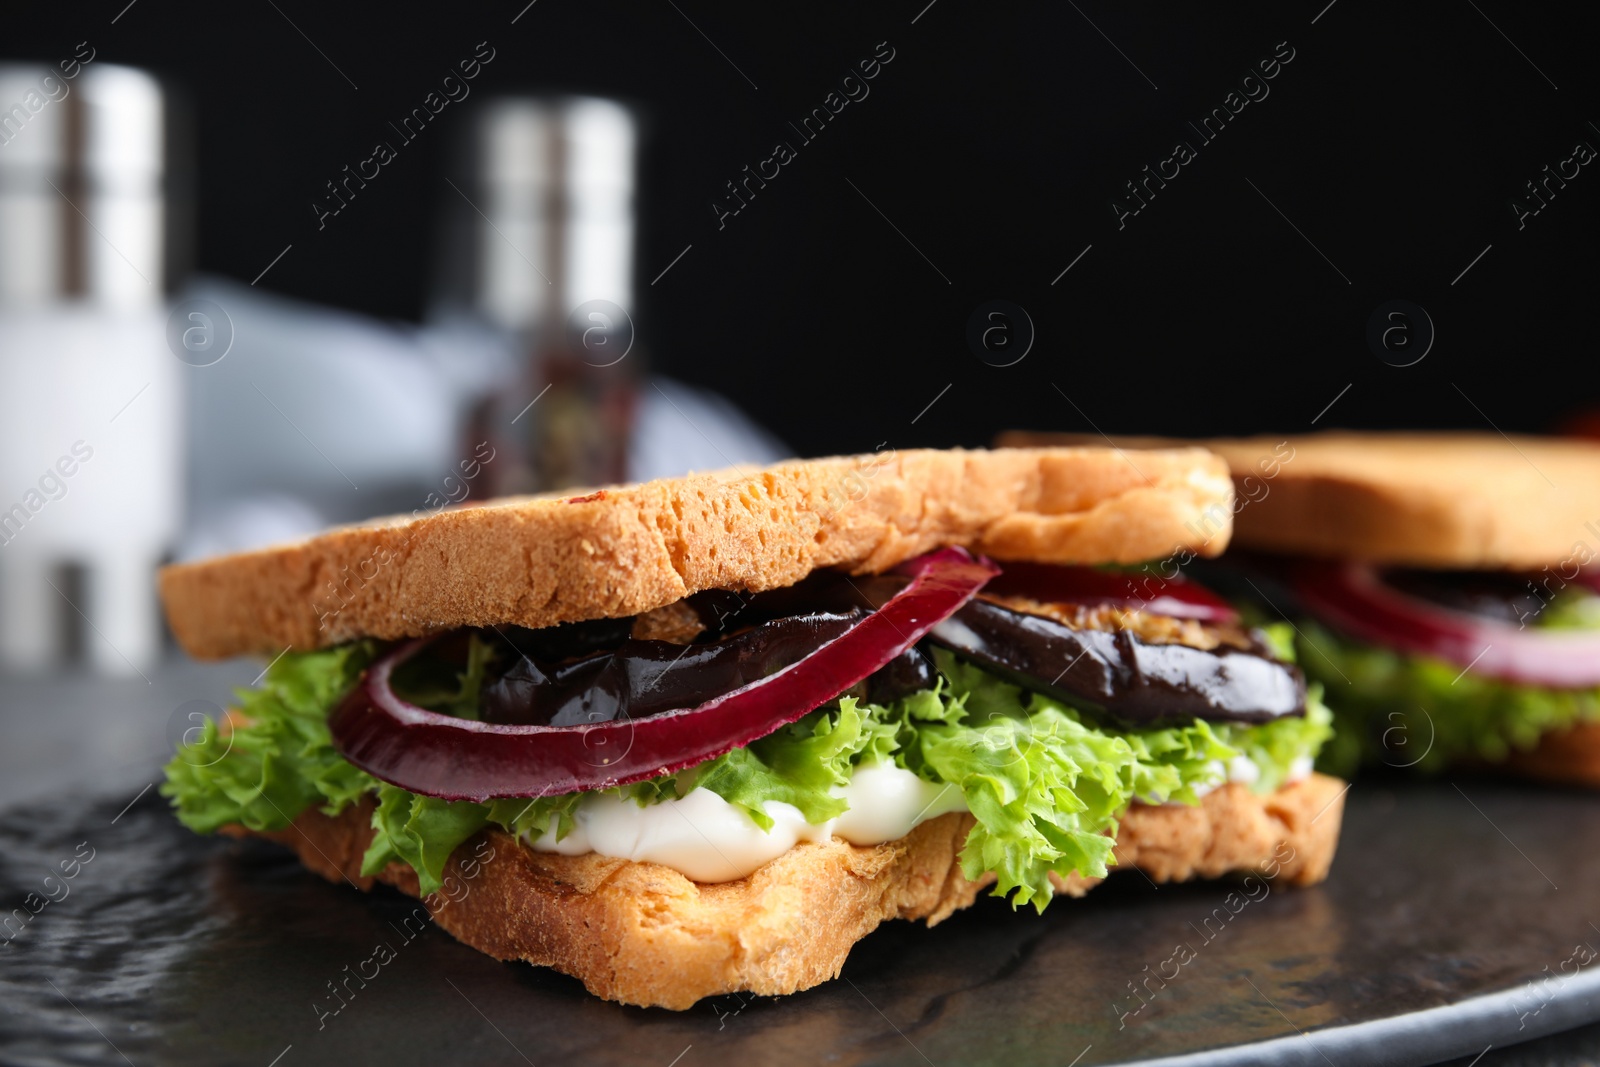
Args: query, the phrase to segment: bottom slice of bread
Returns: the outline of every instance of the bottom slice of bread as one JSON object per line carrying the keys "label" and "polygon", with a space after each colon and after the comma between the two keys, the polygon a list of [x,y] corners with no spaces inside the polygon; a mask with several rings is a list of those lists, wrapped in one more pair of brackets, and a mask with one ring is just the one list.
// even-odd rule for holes
{"label": "bottom slice of bread", "polygon": [[1570,727],[1545,733],[1530,751],[1513,750],[1502,766],[1516,774],[1541,781],[1600,789],[1600,723],[1584,722]]}
{"label": "bottom slice of bread", "polygon": [[[837,840],[799,845],[742,880],[719,884],[698,884],[667,867],[594,855],[568,856],[533,851],[502,830],[489,830],[457,849],[449,864],[445,890],[424,900],[435,921],[464,943],[502,960],[518,959],[573,975],[598,997],[635,1004],[685,1010],[702,998],[728,993],[786,994],[836,978],[852,945],[886,919],[903,918],[936,923],[970,904],[993,877],[972,882],[961,874],[958,857],[973,820],[960,812],[928,820],[901,840],[862,848]],[[1119,864],[1138,867],[1158,882],[1260,870],[1297,886],[1325,879],[1337,845],[1345,783],[1316,774],[1263,797],[1233,783],[1209,793],[1198,807],[1134,805],[1122,818],[1115,851]],[[285,830],[261,835],[292,847],[307,867],[333,881],[348,880],[366,890],[380,880],[415,896],[419,885],[410,867],[394,862],[374,878],[360,876],[361,859],[372,836],[369,804],[360,804],[331,817],[309,810]],[[1080,897],[1097,879],[1056,879],[1058,891]]]}

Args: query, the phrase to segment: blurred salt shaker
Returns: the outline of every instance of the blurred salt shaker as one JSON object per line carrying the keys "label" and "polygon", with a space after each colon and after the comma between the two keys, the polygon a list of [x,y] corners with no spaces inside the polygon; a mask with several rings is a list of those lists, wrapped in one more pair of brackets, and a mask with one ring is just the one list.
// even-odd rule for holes
{"label": "blurred salt shaker", "polygon": [[139,674],[161,654],[161,634],[153,572],[174,541],[181,512],[181,364],[173,352],[182,350],[188,363],[210,359],[205,323],[185,320],[190,348],[169,350],[166,300],[171,217],[167,200],[171,127],[163,87],[148,73],[99,61],[82,46],[77,57],[51,65],[0,64],[0,662],[10,669],[38,669],[62,660],[70,632],[80,634],[90,664],[106,673]]}

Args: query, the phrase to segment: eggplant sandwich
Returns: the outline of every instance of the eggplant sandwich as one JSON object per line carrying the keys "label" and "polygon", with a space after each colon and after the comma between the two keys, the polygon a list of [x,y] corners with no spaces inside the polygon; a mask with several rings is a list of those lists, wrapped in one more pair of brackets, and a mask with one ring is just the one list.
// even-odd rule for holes
{"label": "eggplant sandwich", "polygon": [[368,890],[380,882],[422,899],[435,922],[470,947],[570,973],[600,998],[681,1010],[719,993],[789,994],[837,976],[851,946],[888,918],[941,922],[986,890],[1041,911],[1055,895],[1080,896],[1120,865],[1166,881],[1257,871],[1295,885],[1324,879],[1337,843],[1344,783],[1311,770],[1331,718],[1297,666],[1285,632],[1247,627],[1225,601],[1185,579],[1157,580],[1131,567],[1182,552],[1221,552],[1228,532],[1195,533],[1233,497],[1225,462],[1199,448],[1126,455],[1090,447],[901,453],[804,461],[605,489],[577,496],[506,499],[333,530],[300,543],[167,568],[160,579],[166,613],[180,644],[199,659],[255,654],[271,662],[261,683],[174,754],[161,790],[190,829],[280,841],[317,874]]}
{"label": "eggplant sandwich", "polygon": [[[1297,620],[1300,663],[1328,691],[1339,735],[1324,751],[1322,766],[1346,774],[1362,763],[1438,771],[1448,767],[1494,769],[1570,784],[1600,788],[1600,445],[1580,440],[1491,434],[1329,432],[1307,436],[1194,441],[1228,459],[1237,486],[1234,547],[1222,561],[1233,573],[1214,582]],[[1139,438],[1118,445],[1171,447],[1192,442]],[[1002,440],[1035,443],[1055,436],[1024,434]]]}

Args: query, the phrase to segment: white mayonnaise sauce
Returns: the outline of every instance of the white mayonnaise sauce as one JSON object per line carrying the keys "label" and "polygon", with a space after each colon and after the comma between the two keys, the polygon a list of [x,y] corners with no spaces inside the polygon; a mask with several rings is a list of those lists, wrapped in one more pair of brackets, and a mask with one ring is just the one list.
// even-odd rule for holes
{"label": "white mayonnaise sauce", "polygon": [[606,794],[590,796],[575,809],[575,828],[558,843],[553,826],[529,844],[536,850],[572,855],[589,853],[665,865],[700,883],[717,883],[741,879],[803,841],[825,841],[835,836],[856,845],[873,845],[900,838],[921,822],[949,812],[965,810],[964,796],[958,788],[927,783],[911,772],[886,763],[857,768],[849,784],[833,791],[851,805],[846,813],[819,826],[808,824],[798,809],[786,803],[768,801],[763,807],[775,826],[764,832],[746,813],[710,791],[696,788],[682,797],[643,807],[628,799]]}
{"label": "white mayonnaise sauce", "polygon": [[[1195,794],[1203,797],[1227,782],[1236,782],[1246,786],[1254,786],[1261,777],[1260,767],[1249,756],[1239,755],[1234,757],[1225,764],[1220,761],[1212,761],[1208,768],[1214,776],[1214,782],[1195,784],[1194,789]],[[1285,784],[1296,782],[1309,776],[1314,768],[1312,756],[1295,757],[1290,763],[1284,780]]]}
{"label": "white mayonnaise sauce", "polygon": [[1247,786],[1254,785],[1259,779],[1261,774],[1259,766],[1249,756],[1239,755],[1230,760],[1228,764],[1228,781],[1243,784]]}
{"label": "white mayonnaise sauce", "polygon": [[[1260,768],[1250,757],[1243,755],[1233,757],[1226,764],[1219,760],[1214,760],[1209,763],[1207,768],[1212,780],[1195,784],[1193,788],[1195,795],[1203,797],[1228,782],[1236,782],[1248,786],[1253,785],[1260,777]],[[1140,803],[1152,803],[1140,797]]]}

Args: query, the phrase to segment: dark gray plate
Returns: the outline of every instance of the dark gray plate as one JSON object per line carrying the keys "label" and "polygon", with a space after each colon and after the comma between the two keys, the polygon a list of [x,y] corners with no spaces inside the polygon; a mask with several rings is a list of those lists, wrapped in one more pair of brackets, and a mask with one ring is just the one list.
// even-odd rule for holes
{"label": "dark gray plate", "polygon": [[[1600,933],[1592,888],[1600,885],[1600,801],[1591,796],[1478,783],[1361,786],[1351,792],[1343,848],[1328,884],[1303,892],[1219,883],[1158,888],[1127,872],[1081,901],[1059,900],[1042,918],[989,899],[934,930],[892,922],[858,946],[840,980],[786,999],[720,998],[683,1013],[622,1007],[588,997],[576,982],[544,970],[492,961],[430,927],[408,941],[398,923],[416,905],[387,890],[369,896],[313,878],[273,845],[198,839],[175,825],[152,790],[118,817],[128,798],[39,804],[9,811],[0,824],[0,904],[39,912],[0,933],[0,1059],[12,1063],[244,1064],[619,1063],[688,1067],[709,1063],[1081,1064],[1187,1057],[1186,1063],[1429,1063],[1600,1019]],[[336,1015],[330,986],[374,969]],[[69,882],[45,877],[89,848],[95,855]],[[394,957],[381,967],[371,961],[380,942]]]}

